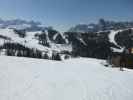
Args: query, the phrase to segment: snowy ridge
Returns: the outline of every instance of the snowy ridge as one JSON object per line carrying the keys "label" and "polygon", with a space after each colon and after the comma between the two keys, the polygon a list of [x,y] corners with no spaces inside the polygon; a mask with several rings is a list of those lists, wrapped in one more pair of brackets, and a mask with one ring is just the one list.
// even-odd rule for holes
{"label": "snowy ridge", "polygon": [[40,30],[44,28],[44,27],[40,22],[36,22],[32,20],[30,21],[28,21],[20,19],[6,20],[0,18],[0,28],[5,28],[16,29],[20,30],[18,29],[25,29],[29,31],[31,31]]}
{"label": "snowy ridge", "polygon": [[84,58],[73,59],[60,62],[47,60],[30,59],[24,58],[10,57],[4,56],[0,56],[0,69],[0,100],[19,100],[17,99],[26,100],[79,100],[132,100],[133,98],[133,71],[131,70],[124,71],[120,71],[117,69],[108,68],[103,66],[101,63],[105,61],[101,60]]}

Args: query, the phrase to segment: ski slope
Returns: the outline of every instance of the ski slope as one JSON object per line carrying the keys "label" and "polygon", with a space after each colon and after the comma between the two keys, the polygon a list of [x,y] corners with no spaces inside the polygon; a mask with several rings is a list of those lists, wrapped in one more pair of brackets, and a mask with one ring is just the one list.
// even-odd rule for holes
{"label": "ski slope", "polygon": [[117,32],[121,32],[123,30],[116,30],[118,31],[111,30],[111,31],[108,37],[109,37],[109,41],[119,47],[121,48],[120,49],[114,48],[111,49],[115,52],[123,52],[124,48],[120,47],[117,43],[115,40],[115,36],[119,33]]}
{"label": "ski slope", "polygon": [[119,69],[105,67],[100,63],[104,62],[101,60],[82,58],[75,59],[63,61],[61,62],[46,60],[35,59],[29,58],[20,58],[14,57],[0,56],[0,100],[133,100],[133,72],[132,70],[122,71],[117,70]]}
{"label": "ski slope", "polygon": [[120,31],[116,31],[112,30],[109,35],[109,38],[110,42],[115,44],[116,46],[117,44],[115,40],[115,38],[116,34]]}
{"label": "ski slope", "polygon": [[65,50],[68,51],[72,51],[72,49],[71,45],[63,44],[65,45],[59,44],[54,43],[49,40],[47,31],[46,30],[47,35],[47,39],[51,47],[44,46],[40,44],[39,45],[39,41],[35,36],[36,34],[40,34],[42,33],[41,31],[27,32],[26,31],[26,36],[23,38],[19,37],[19,35],[15,34],[14,29],[6,28],[2,29],[1,27],[0,29],[0,35],[4,36],[11,39],[12,40],[7,40],[0,38],[0,46],[2,45],[6,42],[14,43],[18,43],[27,47],[30,48],[39,49],[37,50],[45,51],[49,52],[56,51],[60,52]]}

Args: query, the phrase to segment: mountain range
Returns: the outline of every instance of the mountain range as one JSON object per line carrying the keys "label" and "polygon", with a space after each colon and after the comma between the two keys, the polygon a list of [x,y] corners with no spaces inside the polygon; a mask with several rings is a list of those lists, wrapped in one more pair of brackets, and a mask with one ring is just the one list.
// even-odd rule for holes
{"label": "mountain range", "polygon": [[105,21],[104,19],[100,19],[98,23],[96,24],[82,25],[78,25],[70,29],[69,31],[62,33],[51,27],[45,27],[39,22],[20,20],[19,19],[15,20],[7,20],[7,21],[0,19],[0,55],[19,56],[30,57],[35,58],[39,58],[57,60],[65,59],[71,57],[90,57],[94,58],[105,59],[113,52],[122,52],[124,48],[126,48],[133,47],[133,22],[123,22]]}
{"label": "mountain range", "polygon": [[88,32],[95,32],[104,31],[113,30],[117,30],[131,28],[133,27],[133,21],[128,22],[130,21],[116,21],[118,22],[114,21],[110,21],[102,19],[99,19],[98,23],[84,24],[80,24],[76,25],[68,30],[70,32],[83,32],[81,33]]}

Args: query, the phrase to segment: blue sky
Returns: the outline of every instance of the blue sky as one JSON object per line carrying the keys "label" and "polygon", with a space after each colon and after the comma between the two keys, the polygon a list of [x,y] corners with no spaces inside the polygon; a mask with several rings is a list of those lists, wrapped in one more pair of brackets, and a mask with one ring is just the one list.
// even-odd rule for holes
{"label": "blue sky", "polygon": [[0,17],[4,19],[12,19],[19,18],[29,20],[33,20],[42,22],[44,25],[48,26],[52,26],[62,31],[66,30],[75,24],[84,23],[96,22],[99,18],[103,18],[113,20],[123,20],[121,21],[129,20],[133,20],[133,0],[0,0]]}

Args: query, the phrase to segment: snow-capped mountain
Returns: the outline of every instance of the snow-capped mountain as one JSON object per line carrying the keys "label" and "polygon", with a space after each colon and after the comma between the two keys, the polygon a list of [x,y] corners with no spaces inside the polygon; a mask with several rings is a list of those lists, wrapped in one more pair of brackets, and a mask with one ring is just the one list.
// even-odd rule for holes
{"label": "snow-capped mountain", "polygon": [[120,21],[119,22],[115,21],[110,21],[102,19],[99,19],[98,23],[84,24],[80,24],[76,25],[68,30],[68,32],[83,32],[81,33],[88,32],[97,32],[102,31],[117,30],[131,28],[133,27],[133,22],[123,21],[124,22]]}
{"label": "snow-capped mountain", "polygon": [[[18,56],[18,51],[19,51],[23,50],[28,53],[26,49],[26,48],[30,50],[30,52],[33,52],[33,48],[34,50],[38,50],[41,54],[42,56],[42,53],[50,54],[51,56],[51,53],[55,52],[59,53],[64,52],[66,51],[71,52],[72,48],[71,49],[71,45],[67,44],[67,42],[65,38],[62,34],[57,31],[53,29],[48,29],[48,28],[44,30],[40,31],[29,32],[25,30],[12,29],[8,28],[3,28],[1,29],[0,30],[0,42],[1,52],[2,54],[2,50],[11,50],[9,51],[5,51],[8,52],[12,51],[12,55],[16,56],[17,54]],[[24,55],[24,52],[23,51],[22,56]],[[14,51],[14,55],[13,52],[13,50]]]}
{"label": "snow-capped mountain", "polygon": [[19,29],[25,29],[29,31],[40,30],[44,28],[42,27],[40,22],[30,21],[23,20],[19,19],[10,20],[6,20],[0,19],[0,28],[6,28]]}
{"label": "snow-capped mountain", "polygon": [[[35,28],[39,25],[42,26],[39,23],[31,22],[20,21],[16,20],[16,23],[11,21],[3,22],[1,19],[0,23],[6,23],[6,27],[1,27],[0,30],[0,54],[2,54],[14,56],[22,56],[31,57],[42,58],[46,58],[50,57],[50,59],[56,59],[51,57],[54,55],[54,56],[58,54],[62,55],[63,54],[73,56],[91,57],[94,58],[106,59],[112,52],[123,52],[124,48],[126,48],[133,47],[133,28],[113,29],[95,32],[67,32],[61,33],[58,31],[50,27],[44,27],[40,29],[39,30]],[[31,27],[27,25],[35,26],[34,27],[31,31],[30,29]],[[128,23],[127,25],[126,23],[127,27],[129,27]],[[10,27],[10,26],[14,26],[15,25],[15,27]],[[11,23],[9,25],[7,23]]]}

